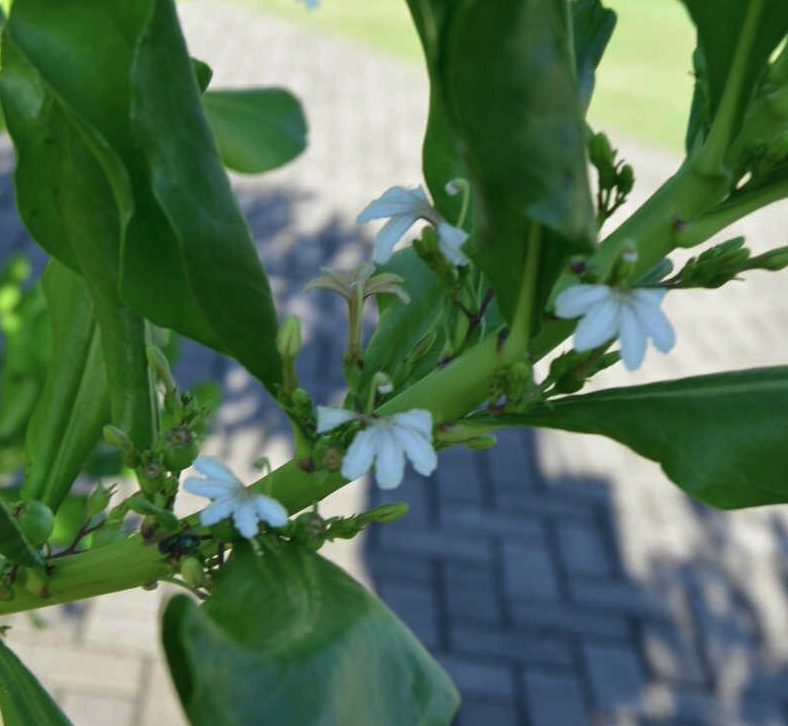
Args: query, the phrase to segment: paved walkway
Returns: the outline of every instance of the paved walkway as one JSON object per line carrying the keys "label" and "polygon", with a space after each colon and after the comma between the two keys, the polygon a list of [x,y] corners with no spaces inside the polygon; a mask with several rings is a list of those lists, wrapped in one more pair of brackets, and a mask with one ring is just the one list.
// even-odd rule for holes
{"label": "paved walkway", "polygon": [[[640,724],[779,726],[788,723],[788,601],[783,560],[788,544],[788,507],[723,515],[689,501],[651,464],[600,438],[519,431],[502,434],[500,447],[486,452],[451,451],[441,455],[441,468],[429,482],[412,475],[395,495],[410,502],[411,514],[402,522],[372,531],[366,541],[332,549],[331,556],[378,590],[452,673],[464,696],[459,726],[566,726]],[[340,359],[344,327],[341,306],[327,294],[302,295],[302,284],[323,264],[350,266],[370,253],[369,237],[352,222],[358,210],[387,186],[419,182],[419,153],[426,108],[426,83],[421,69],[231,4],[197,0],[179,5],[193,53],[214,65],[216,85],[275,84],[291,87],[304,99],[312,130],[310,150],[292,166],[261,178],[235,180],[283,311],[301,315],[307,342],[302,361],[302,380],[320,402],[336,401],[341,394]],[[26,662],[56,693],[77,726],[177,726],[183,722],[162,663],[155,616],[166,593],[137,591],[41,613],[58,626],[40,630],[27,616],[17,616],[9,639]],[[669,358],[653,353],[637,376],[616,370],[599,379],[599,387],[788,360],[788,303],[783,291],[785,276],[753,273],[748,284],[731,285],[722,292],[676,293],[667,304],[681,341]],[[243,371],[196,345],[186,345],[179,373],[184,384],[211,376],[223,381],[226,397],[210,447],[241,471],[263,452],[277,464],[289,456],[289,444],[283,422]],[[636,144],[622,144],[638,173],[635,201],[641,200],[674,168],[676,160]],[[10,158],[5,154],[0,199],[2,250],[28,247],[7,193]],[[756,248],[785,243],[786,205],[745,227]],[[328,506],[344,512],[384,500],[362,482],[345,489]]]}

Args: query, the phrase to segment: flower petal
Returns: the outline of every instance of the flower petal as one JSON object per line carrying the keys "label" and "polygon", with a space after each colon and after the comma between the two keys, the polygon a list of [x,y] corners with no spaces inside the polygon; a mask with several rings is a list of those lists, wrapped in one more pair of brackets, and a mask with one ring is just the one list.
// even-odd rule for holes
{"label": "flower petal", "polygon": [[628,370],[635,370],[640,367],[644,359],[647,345],[647,337],[646,332],[639,319],[630,305],[626,305],[621,309],[620,335],[622,360]]}
{"label": "flower petal", "polygon": [[461,248],[468,238],[468,234],[463,230],[452,225],[447,222],[440,222],[437,228],[439,239],[439,246],[441,251],[448,260],[454,265],[459,266],[470,264],[470,260],[464,253]]}
{"label": "flower petal", "polygon": [[416,471],[425,476],[430,476],[437,466],[437,456],[431,443],[423,436],[412,428],[407,428],[395,425],[392,429],[402,446],[407,457],[411,462]]}
{"label": "flower petal", "polygon": [[400,186],[395,186],[388,189],[378,198],[369,203],[358,216],[357,221],[362,224],[375,219],[413,214],[417,218],[427,213],[431,213],[432,210],[423,187],[420,185],[410,189]]}
{"label": "flower petal", "polygon": [[377,455],[375,463],[375,473],[378,486],[384,490],[396,488],[401,482],[404,476],[405,452],[402,444],[392,428],[381,428],[378,433]]}
{"label": "flower petal", "polygon": [[375,250],[374,257],[376,263],[383,264],[389,260],[393,252],[393,248],[406,232],[418,219],[418,215],[412,214],[403,214],[391,218],[381,229],[378,233],[375,240]]}
{"label": "flower petal", "polygon": [[[668,318],[659,306],[659,301],[655,305],[652,298],[645,301],[639,294],[632,304],[632,308],[644,329],[653,340],[655,347],[663,353],[667,353],[674,347],[676,340],[675,331]],[[652,291],[636,291],[639,293]]]}
{"label": "flower petal", "polygon": [[318,405],[317,408],[317,433],[325,433],[359,417],[357,414],[351,411],[342,408],[323,406]]}
{"label": "flower petal", "polygon": [[413,429],[425,437],[428,441],[432,441],[432,437],[433,421],[431,412],[423,409],[413,409],[409,411],[392,415],[390,420],[396,425]]}
{"label": "flower petal", "polygon": [[228,496],[232,496],[233,492],[240,488],[240,484],[236,482],[231,486],[225,482],[212,479],[205,479],[193,477],[187,477],[183,483],[183,488],[187,491],[193,494],[211,499],[219,499]]}
{"label": "flower petal", "polygon": [[341,473],[344,478],[350,481],[357,479],[368,471],[372,465],[376,453],[378,442],[378,430],[374,427],[370,427],[357,433],[346,453],[341,468]]}
{"label": "flower petal", "polygon": [[258,532],[258,517],[256,509],[252,501],[248,500],[238,503],[233,512],[233,520],[236,527],[243,536],[248,539],[255,537]]}
{"label": "flower petal", "polygon": [[577,326],[574,336],[574,346],[576,350],[581,351],[590,350],[599,346],[617,335],[620,318],[620,305],[613,297],[607,297],[592,306]]}
{"label": "flower petal", "polygon": [[288,515],[287,511],[281,503],[270,497],[260,494],[256,494],[251,500],[260,519],[268,524],[272,527],[284,527],[288,522]]}
{"label": "flower petal", "polygon": [[556,316],[566,319],[574,318],[584,314],[589,311],[592,306],[612,297],[612,291],[607,285],[595,284],[576,284],[565,289],[557,296],[554,307]]}
{"label": "flower petal", "polygon": [[220,499],[218,499],[200,512],[200,521],[203,526],[210,526],[219,522],[232,514],[237,504],[237,498],[230,496]]}
{"label": "flower petal", "polygon": [[225,482],[230,489],[230,485],[234,488],[238,485],[238,479],[234,474],[221,460],[216,457],[210,456],[200,456],[195,460],[193,465],[196,470],[207,477],[219,481]]}

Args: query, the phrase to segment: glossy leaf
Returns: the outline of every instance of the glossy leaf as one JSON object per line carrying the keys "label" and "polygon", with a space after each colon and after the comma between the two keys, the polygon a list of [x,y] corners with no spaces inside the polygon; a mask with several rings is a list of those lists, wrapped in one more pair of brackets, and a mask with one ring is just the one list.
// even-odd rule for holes
{"label": "glossy leaf", "polygon": [[314,553],[294,546],[266,547],[261,558],[247,544],[239,544],[222,574],[211,598],[200,608],[183,595],[171,600],[163,617],[163,642],[176,687],[190,722],[195,726],[261,726],[274,723],[280,726],[448,726],[460,700],[449,679],[416,639],[382,603],[333,564]]}
{"label": "glossy leaf", "polygon": [[3,723],[7,726],[71,726],[71,723],[38,681],[4,642],[0,638],[0,711]]}
{"label": "glossy leaf", "polygon": [[[4,106],[10,106],[9,127],[18,152],[17,188],[24,219],[38,241],[71,267],[84,273],[92,287],[102,281],[102,275],[85,267],[91,260],[119,284],[122,302],[153,321],[235,356],[270,388],[276,388],[282,371],[274,345],[276,320],[267,279],[225,173],[203,110],[194,70],[179,27],[172,0],[144,0],[131,4],[118,0],[78,0],[54,7],[44,0],[19,0],[5,31],[1,90]],[[75,207],[91,232],[102,228],[103,249],[79,256],[73,240],[56,234],[63,224],[55,197],[70,190],[69,210]],[[52,148],[72,153],[64,162]],[[85,214],[92,204],[101,213],[94,217]],[[96,312],[103,327],[101,306]],[[118,330],[129,321],[120,318]],[[70,162],[81,175],[71,173]]]}
{"label": "glossy leaf", "polygon": [[590,250],[595,235],[594,216],[587,176],[582,106],[573,61],[568,5],[562,0],[507,0],[497,4],[494,13],[483,0],[450,3],[445,0],[408,0],[424,46],[431,77],[431,108],[424,155],[425,176],[439,207],[452,219],[442,186],[449,178],[438,179],[438,172],[470,177],[475,184],[474,236],[466,247],[494,285],[502,315],[510,321],[523,277],[525,240],[533,222],[549,228],[542,241],[557,248],[544,256],[552,260],[539,277],[550,287],[560,266],[554,263],[575,251]]}
{"label": "glossy leaf", "polygon": [[788,484],[785,473],[788,467],[788,366],[722,373],[644,385],[606,390],[586,395],[561,398],[524,415],[485,419],[499,428],[510,425],[533,425],[603,435],[619,441],[643,456],[660,463],[667,476],[690,495],[715,507],[729,509],[788,502]]}
{"label": "glossy leaf", "polygon": [[587,110],[592,96],[595,80],[595,72],[615,28],[617,16],[615,12],[604,7],[599,0],[573,0],[570,4],[573,29],[574,53],[579,87],[583,109]]}
{"label": "glossy leaf", "polygon": [[27,540],[4,503],[0,500],[0,553],[12,563],[32,567],[44,567],[44,561],[40,553]]}
{"label": "glossy leaf", "polygon": [[[735,133],[771,54],[788,32],[788,3],[771,0],[682,0],[697,28],[699,57],[695,61],[696,69],[701,71],[701,86],[696,88],[691,129],[688,135],[688,146],[692,145],[696,131],[704,127],[697,114],[705,115],[705,127],[712,122],[719,106],[736,57],[746,56],[741,79],[741,93],[736,109],[733,129]],[[748,25],[753,29],[744,47],[740,43]]]}
{"label": "glossy leaf", "polygon": [[307,147],[307,125],[300,103],[289,91],[278,88],[208,91],[203,98],[203,104],[217,141],[220,156],[225,166],[239,172],[248,173],[260,173],[282,166],[297,157]]}
{"label": "glossy leaf", "polygon": [[22,495],[29,499],[38,499],[55,511],[69,491],[101,435],[101,428],[109,422],[110,414],[105,367],[91,298],[81,278],[54,259],[48,265],[43,276],[43,288],[49,309],[52,328],[52,350],[50,367],[43,390],[34,410],[26,435],[26,473]]}

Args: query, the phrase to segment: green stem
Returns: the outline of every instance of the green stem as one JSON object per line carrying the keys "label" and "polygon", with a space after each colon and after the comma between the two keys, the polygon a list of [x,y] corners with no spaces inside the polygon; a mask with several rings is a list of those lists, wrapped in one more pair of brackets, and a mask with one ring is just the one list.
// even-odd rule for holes
{"label": "green stem", "polygon": [[697,160],[698,169],[703,175],[714,176],[726,175],[730,173],[725,169],[725,157],[733,137],[743,95],[746,91],[745,82],[752,47],[757,38],[758,26],[766,0],[750,0],[731,66],[727,77],[723,94],[715,114],[713,124],[702,150]]}

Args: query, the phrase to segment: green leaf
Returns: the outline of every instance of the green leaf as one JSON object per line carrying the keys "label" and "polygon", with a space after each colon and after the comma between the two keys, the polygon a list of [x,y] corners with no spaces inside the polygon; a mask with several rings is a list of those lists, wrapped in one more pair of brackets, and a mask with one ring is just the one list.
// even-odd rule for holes
{"label": "green leaf", "polygon": [[52,351],[50,367],[43,389],[28,426],[26,438],[26,475],[23,487],[23,497],[30,499],[39,499],[55,512],[72,485],[101,435],[102,427],[109,422],[110,415],[105,368],[91,298],[82,279],[55,259],[47,265],[42,281],[52,326]]}
{"label": "green leaf", "polygon": [[249,545],[238,544],[210,599],[200,608],[183,595],[169,602],[163,620],[163,642],[176,687],[190,722],[196,726],[260,726],[274,723],[280,726],[447,726],[456,712],[459,696],[446,675],[399,620],[381,602],[334,565],[314,553],[294,546],[266,547],[262,556],[256,556]]}
{"label": "green leaf", "polygon": [[457,207],[446,204],[444,186],[449,173],[472,178],[476,193],[473,217],[476,233],[465,247],[488,276],[498,296],[499,309],[506,319],[511,320],[523,276],[525,242],[529,226],[535,221],[550,229],[543,242],[555,248],[542,256],[549,261],[540,277],[544,287],[551,286],[563,260],[572,252],[591,250],[596,231],[586,167],[583,114],[573,59],[570,21],[565,0],[503,0],[493,13],[483,0],[452,3],[445,0],[408,0],[424,46],[431,79],[431,109],[424,154],[425,176],[438,206],[451,221]]}
{"label": "green leaf", "polygon": [[[38,241],[108,297],[110,277],[124,304],[151,320],[236,357],[271,389],[278,387],[282,368],[275,349],[276,320],[270,289],[247,226],[234,197],[201,105],[200,93],[171,0],[142,0],[131,5],[123,0],[77,0],[54,7],[45,0],[18,0],[5,30],[0,92],[19,159],[16,181],[22,216]],[[82,233],[63,238],[61,213],[73,219],[70,229],[80,233],[79,221],[95,236],[91,253],[77,254],[88,242]],[[137,374],[131,381],[140,380],[144,356],[136,343],[128,346]],[[108,361],[113,393],[120,382],[113,379],[113,360]],[[130,323],[121,316],[114,327],[120,330]],[[102,307],[97,304],[96,312],[103,329]],[[67,204],[57,196],[69,194]]]}
{"label": "green leaf", "polygon": [[72,726],[71,722],[63,713],[38,681],[0,638],[0,710],[3,722],[8,726]]}
{"label": "green leaf", "polygon": [[30,567],[44,567],[44,561],[40,553],[28,541],[9,512],[4,502],[0,501],[0,553],[13,563]]}
{"label": "green leaf", "polygon": [[196,58],[191,58],[192,65],[199,90],[204,94],[208,87],[213,76],[213,70],[208,64],[201,60]]}
{"label": "green leaf", "polygon": [[[735,58],[746,55],[740,82],[740,90],[732,132],[735,134],[771,54],[788,32],[788,3],[771,0],[681,0],[689,12],[698,34],[698,56],[694,66],[701,72],[700,81],[702,85],[696,88],[693,112],[687,143],[690,148],[694,141],[694,134],[704,126],[710,126],[719,107]],[[700,122],[697,114],[705,114],[705,125]],[[751,26],[751,33],[745,37],[744,30]],[[745,46],[740,46],[741,38],[745,38]]]}
{"label": "green leaf", "polygon": [[729,509],[788,502],[788,406],[788,366],[721,373],[631,387],[616,388],[586,395],[561,398],[525,414],[488,420],[500,427],[515,425],[543,426],[584,433],[600,434],[619,441],[645,457],[660,463],[667,476],[690,495],[714,507]]}
{"label": "green leaf", "polygon": [[236,171],[246,173],[260,173],[282,166],[297,157],[307,147],[307,124],[300,103],[288,90],[278,88],[208,91],[203,98],[203,104],[217,141],[221,159],[226,166]]}
{"label": "green leaf", "polygon": [[599,0],[573,0],[570,5],[573,29],[574,52],[579,86],[583,110],[587,111],[593,92],[595,80],[595,70],[599,64],[615,28],[617,17],[615,12],[604,7]]}

